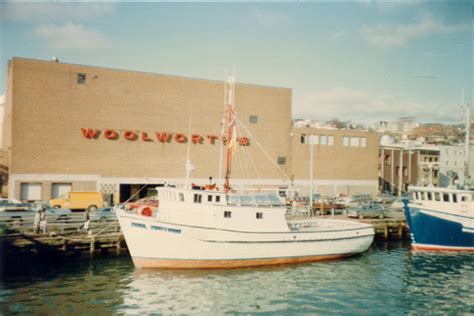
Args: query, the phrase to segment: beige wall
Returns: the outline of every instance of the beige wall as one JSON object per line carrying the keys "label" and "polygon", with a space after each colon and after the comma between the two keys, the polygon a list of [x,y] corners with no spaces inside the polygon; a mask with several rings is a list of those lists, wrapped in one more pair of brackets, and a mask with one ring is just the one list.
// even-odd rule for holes
{"label": "beige wall", "polygon": [[[330,135],[334,137],[334,143],[332,146],[326,145],[313,145],[313,179],[317,179],[338,180],[342,179],[361,180],[377,180],[378,174],[377,164],[378,160],[379,140],[378,134],[371,132],[348,130],[338,130],[307,128],[295,128],[292,132],[292,146],[291,157],[292,173],[296,179],[310,179],[310,155],[311,145],[300,143],[301,135]],[[357,147],[343,146],[343,136],[354,137],[363,137],[367,139],[366,147]]]}
{"label": "beige wall", "polygon": [[[211,134],[219,135],[223,109],[224,86],[222,82],[102,68],[15,58],[11,62],[8,82],[7,107],[12,95],[12,127],[5,123],[5,136],[12,134],[11,161],[11,174],[91,174],[107,177],[147,177],[156,178],[183,177],[187,146],[173,141],[169,143],[130,141],[121,138],[113,141],[105,139],[102,134],[98,139],[89,140],[83,137],[80,128],[89,128],[144,131],[151,135],[155,132],[175,132],[188,133],[188,118],[192,115],[191,132],[203,135]],[[275,161],[280,154],[289,158],[291,122],[291,89],[242,84],[237,84],[235,101],[238,116],[269,153]],[[204,178],[211,176],[218,177],[219,144],[191,144],[191,158],[195,167],[193,176]],[[245,148],[252,156],[260,177],[280,179],[281,175],[251,140],[251,145]],[[242,153],[235,159],[234,177],[238,178],[246,175],[249,171],[241,170],[237,164],[245,164],[246,153]],[[77,73],[86,73],[86,84],[77,84]],[[249,115],[258,115],[258,124],[249,124]],[[288,164],[282,168],[289,172]]]}
{"label": "beige wall", "polygon": [[[9,154],[10,193],[18,198],[21,183],[41,182],[43,199],[50,199],[52,182],[72,182],[74,190],[95,190],[102,184],[131,183],[150,183],[157,179],[184,179],[188,144],[182,144],[173,140],[169,143],[159,142],[154,136],[155,132],[188,133],[189,118],[192,117],[191,134],[220,136],[220,123],[223,116],[224,82],[52,62],[15,58],[9,64],[4,132],[4,145]],[[376,191],[377,178],[378,134],[348,130],[331,130],[304,128],[291,129],[291,89],[244,84],[235,84],[235,102],[237,115],[250,131],[240,128],[240,136],[250,137],[250,146],[239,146],[234,154],[232,175],[236,183],[258,183],[263,186],[291,186],[284,173],[294,178],[293,184],[305,191],[309,184],[309,145],[300,143],[301,134],[333,135],[334,146],[314,145],[314,178],[321,191],[348,194]],[[193,178],[219,177],[220,143],[210,144],[206,138],[203,144],[190,144],[190,157],[195,168]],[[343,136],[366,137],[367,147],[342,147]],[[154,141],[125,140],[122,133],[126,130],[147,133]],[[99,129],[103,132],[95,139],[87,139],[82,135],[81,128]],[[104,137],[104,129],[113,129],[121,134],[117,140],[109,140]],[[77,73],[86,74],[86,84],[77,84]],[[258,124],[249,123],[249,115],[258,115]],[[286,158],[286,163],[276,168],[278,156]]]}

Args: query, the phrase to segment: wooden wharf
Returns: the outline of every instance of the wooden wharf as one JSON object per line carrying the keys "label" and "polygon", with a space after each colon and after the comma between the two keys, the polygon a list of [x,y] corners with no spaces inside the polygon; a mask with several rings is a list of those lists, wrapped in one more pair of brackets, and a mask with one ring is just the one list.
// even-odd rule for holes
{"label": "wooden wharf", "polygon": [[[90,258],[103,253],[118,255],[128,254],[126,243],[117,221],[102,223],[91,223],[89,232],[83,229],[83,214],[74,214],[72,218],[66,222],[49,223],[47,227],[48,231],[46,234],[34,234],[33,229],[33,223],[23,222],[19,225],[8,226],[8,232],[0,235],[0,250],[2,254],[2,258],[28,254],[33,255],[54,255],[65,256],[89,254]],[[403,212],[395,211],[389,213],[387,217],[382,219],[353,219],[341,214],[332,216],[326,215],[319,217],[326,218],[346,219],[368,223],[374,226],[376,235],[375,239],[379,241],[385,241],[409,239],[408,228]],[[293,216],[299,219],[308,218],[308,216]]]}

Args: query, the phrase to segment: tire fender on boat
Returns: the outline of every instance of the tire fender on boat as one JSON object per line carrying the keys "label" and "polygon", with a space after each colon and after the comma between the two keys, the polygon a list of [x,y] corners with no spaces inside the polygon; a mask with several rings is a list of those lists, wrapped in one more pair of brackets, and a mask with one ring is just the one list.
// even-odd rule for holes
{"label": "tire fender on boat", "polygon": [[139,213],[143,216],[148,216],[148,217],[152,216],[152,209],[150,207],[146,206],[141,208],[140,209]]}

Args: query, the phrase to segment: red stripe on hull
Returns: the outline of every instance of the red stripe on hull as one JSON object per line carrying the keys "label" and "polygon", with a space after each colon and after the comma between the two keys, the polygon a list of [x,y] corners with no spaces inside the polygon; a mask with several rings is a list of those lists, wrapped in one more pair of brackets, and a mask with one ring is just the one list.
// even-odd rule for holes
{"label": "red stripe on hull", "polygon": [[326,260],[333,260],[354,255],[350,254],[330,255],[314,256],[290,258],[263,259],[241,260],[179,260],[157,259],[136,258],[132,258],[135,266],[142,268],[153,268],[176,269],[227,269],[242,268],[263,266],[287,264],[297,263],[312,262]]}
{"label": "red stripe on hull", "polygon": [[419,245],[412,245],[412,249],[415,250],[420,251],[424,251],[443,252],[474,252],[474,248],[459,248],[447,247],[439,246]]}

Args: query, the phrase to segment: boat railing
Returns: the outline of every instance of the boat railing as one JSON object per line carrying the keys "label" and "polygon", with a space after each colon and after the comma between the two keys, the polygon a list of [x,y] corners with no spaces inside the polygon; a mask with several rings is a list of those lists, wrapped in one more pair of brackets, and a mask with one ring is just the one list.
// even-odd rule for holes
{"label": "boat railing", "polygon": [[245,206],[268,207],[281,207],[285,205],[276,194],[251,194],[239,195],[229,195],[227,199],[227,205]]}
{"label": "boat railing", "polygon": [[337,228],[346,227],[351,227],[355,225],[355,222],[349,221],[343,221],[335,219],[329,219],[325,218],[323,221],[318,219],[306,220],[289,221],[288,223],[288,227],[292,230],[301,230],[318,227],[326,227],[324,228],[333,227],[339,227]]}

